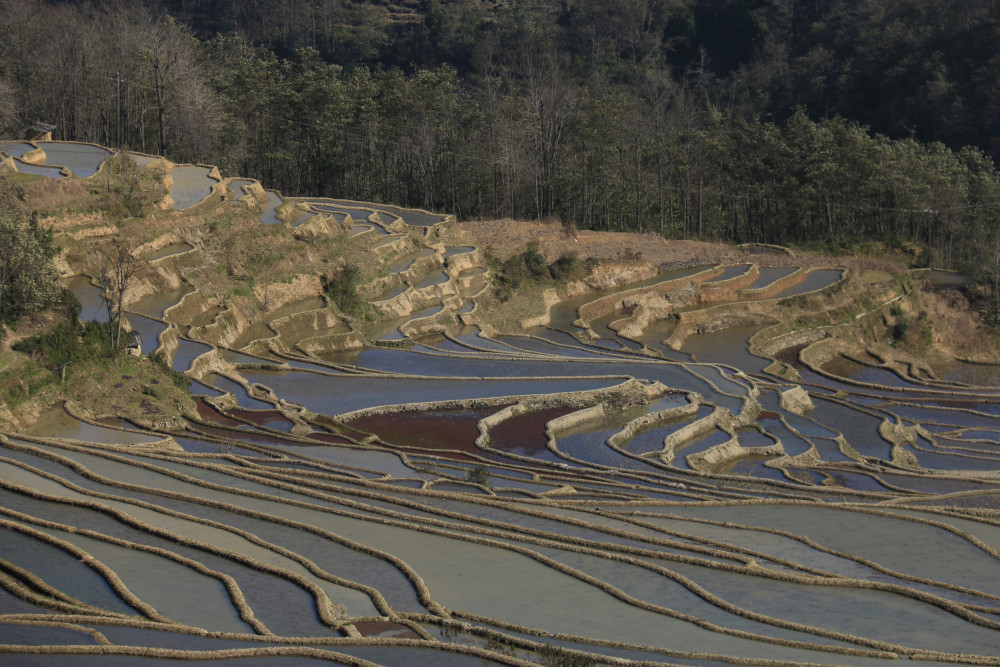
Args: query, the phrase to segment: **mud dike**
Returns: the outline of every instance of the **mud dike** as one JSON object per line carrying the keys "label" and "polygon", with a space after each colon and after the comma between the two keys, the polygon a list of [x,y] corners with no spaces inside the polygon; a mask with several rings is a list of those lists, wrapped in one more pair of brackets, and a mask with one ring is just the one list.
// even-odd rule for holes
{"label": "mud dike", "polygon": [[[446,216],[362,202],[283,198],[248,179],[225,179],[199,165],[173,183],[209,192],[188,207],[247,206],[287,234],[338,235],[353,249],[375,255],[385,270],[362,289],[383,322],[374,324],[344,315],[323,296],[313,275],[277,287],[270,311],[253,317],[208,290],[170,278],[201,252],[193,236],[164,234],[144,248],[168,288],[152,291],[129,307],[143,340],[191,377],[198,408],[181,424],[97,422],[79,405],[60,406],[38,429],[0,436],[0,649],[13,664],[110,664],[135,660],[320,661],[336,664],[539,664],[886,665],[909,659],[935,664],[1000,664],[1000,520],[996,508],[1000,475],[1000,391],[846,346],[829,334],[882,313],[898,295],[888,292],[869,314],[849,310],[851,274],[840,268],[807,271],[756,264],[679,267],[645,280],[568,298],[558,294],[541,301],[523,331],[500,334],[480,319],[477,297],[490,281],[480,249],[452,240]],[[42,146],[9,146],[39,164],[74,169],[38,157]],[[95,289],[85,277],[70,286],[90,303]],[[61,158],[98,151],[62,149]]]}

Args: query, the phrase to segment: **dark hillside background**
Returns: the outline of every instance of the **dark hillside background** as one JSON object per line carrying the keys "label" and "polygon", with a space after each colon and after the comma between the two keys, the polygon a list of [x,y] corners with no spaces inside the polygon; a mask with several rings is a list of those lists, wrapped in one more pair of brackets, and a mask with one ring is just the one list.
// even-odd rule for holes
{"label": "dark hillside background", "polygon": [[874,0],[415,0],[363,2],[350,0],[146,0],[142,2],[55,2],[4,0],[0,4],[0,124],[12,131],[36,119],[57,124],[59,136],[220,165],[226,175],[252,176],[288,194],[344,196],[455,212],[460,217],[558,218],[586,228],[653,231],[668,236],[802,244],[842,251],[863,242],[920,248],[918,261],[979,272],[1000,271],[1000,25],[1000,4],[988,1]]}

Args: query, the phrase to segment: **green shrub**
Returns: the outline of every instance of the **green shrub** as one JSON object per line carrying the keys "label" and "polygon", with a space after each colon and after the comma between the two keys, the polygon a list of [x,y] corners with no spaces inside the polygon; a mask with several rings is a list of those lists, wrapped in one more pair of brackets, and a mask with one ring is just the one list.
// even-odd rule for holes
{"label": "green shrub", "polygon": [[538,241],[531,241],[524,252],[514,255],[501,263],[494,258],[488,258],[494,277],[494,293],[500,302],[505,302],[525,281],[534,281],[544,283],[553,280],[561,282],[583,278],[593,266],[590,260],[582,263],[574,253],[567,253],[549,265],[545,264],[544,256],[539,253]]}
{"label": "green shrub", "polygon": [[13,349],[39,358],[46,367],[54,369],[70,361],[77,361],[100,358],[109,358],[113,355],[108,343],[111,324],[104,322],[90,321],[81,325],[74,319],[57,324],[51,331],[21,340],[14,345]]}
{"label": "green shrub", "polygon": [[62,292],[52,260],[58,251],[51,229],[43,229],[38,223],[37,212],[29,216],[18,209],[16,192],[0,188],[0,323],[14,325],[21,317],[34,314],[54,304]]}
{"label": "green shrub", "polygon": [[909,323],[907,319],[900,317],[892,327],[891,332],[893,340],[893,344],[899,343],[905,339],[909,330]]}
{"label": "green shrub", "polygon": [[473,468],[469,469],[466,475],[466,481],[472,483],[487,487],[487,489],[490,485],[489,478],[489,469],[481,463]]}
{"label": "green shrub", "polygon": [[562,282],[581,279],[585,276],[588,270],[584,263],[579,260],[575,253],[570,252],[564,255],[550,265],[549,270],[551,275],[554,280]]}
{"label": "green shrub", "polygon": [[72,322],[77,322],[82,311],[82,305],[74,293],[68,288],[63,287],[57,303],[62,309],[67,319]]}
{"label": "green shrub", "polygon": [[172,383],[179,388],[185,389],[190,385],[191,381],[184,373],[174,370],[165,356],[162,352],[156,351],[149,355],[150,360],[158,366],[169,376]]}
{"label": "green shrub", "polygon": [[321,275],[321,281],[324,292],[329,299],[334,302],[343,313],[353,315],[361,315],[364,310],[365,302],[359,294],[357,289],[360,278],[360,272],[354,264],[347,263],[342,268],[330,275]]}
{"label": "green shrub", "polygon": [[514,288],[519,287],[523,281],[530,277],[523,253],[507,259],[501,266],[500,275],[501,280]]}
{"label": "green shrub", "polygon": [[535,279],[543,280],[552,277],[549,268],[545,262],[544,256],[539,251],[539,244],[537,240],[532,240],[528,245],[526,250],[522,254],[524,265],[528,274]]}

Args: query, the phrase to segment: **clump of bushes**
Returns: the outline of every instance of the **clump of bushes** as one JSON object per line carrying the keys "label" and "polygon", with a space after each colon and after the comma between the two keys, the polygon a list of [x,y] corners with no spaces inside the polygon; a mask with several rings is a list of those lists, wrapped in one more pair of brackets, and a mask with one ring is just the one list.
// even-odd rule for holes
{"label": "clump of bushes", "polygon": [[550,264],[546,264],[544,256],[539,252],[539,245],[537,241],[531,241],[523,252],[512,256],[502,263],[493,259],[491,269],[494,276],[494,288],[497,299],[504,303],[526,282],[563,282],[583,278],[590,268],[587,263],[579,260],[575,253],[567,253]]}
{"label": "clump of bushes", "polygon": [[933,331],[926,313],[921,311],[915,320],[908,318],[899,304],[894,304],[890,309],[890,313],[895,321],[890,328],[891,344],[895,347],[905,347],[909,349],[922,350],[930,346],[933,342]]}
{"label": "clump of bushes", "polygon": [[185,389],[191,384],[191,380],[182,372],[173,369],[168,359],[162,352],[156,351],[149,355],[150,360],[154,362],[159,367],[163,373],[167,375],[176,388]]}
{"label": "clump of bushes", "polygon": [[343,313],[351,315],[359,315],[364,311],[365,302],[357,290],[360,279],[360,272],[354,264],[348,263],[330,275],[321,275],[321,281],[324,292],[329,299],[334,302]]}
{"label": "clump of bushes", "polygon": [[569,253],[562,256],[549,265],[548,269],[552,279],[558,282],[562,282],[582,279],[588,272],[588,266],[586,262],[581,262],[578,258],[575,253]]}
{"label": "clump of bushes", "polygon": [[46,367],[55,368],[67,362],[112,357],[108,341],[111,325],[106,322],[91,321],[81,324],[74,320],[59,323],[50,331],[26,338],[14,344],[13,349],[27,354],[34,358],[41,360]]}
{"label": "clump of bushes", "polygon": [[490,487],[489,476],[489,471],[487,467],[481,464],[467,470],[465,480],[471,483],[477,484],[488,488]]}
{"label": "clump of bushes", "polygon": [[3,325],[16,325],[21,317],[33,315],[54,304],[59,296],[60,290],[57,273],[52,262],[59,249],[54,243],[51,229],[44,229],[39,225],[37,213],[27,215],[19,206],[20,191],[6,183],[0,183],[0,339],[4,331]]}
{"label": "clump of bushes", "polygon": [[116,218],[142,218],[168,193],[163,184],[164,173],[161,166],[151,167],[149,171],[140,167],[125,154],[121,153],[107,159],[104,164],[105,181],[99,186],[95,185],[93,193],[104,197],[103,206]]}
{"label": "clump of bushes", "polygon": [[904,341],[909,330],[909,323],[900,305],[897,303],[891,306],[890,310],[890,314],[895,320],[890,329],[890,335],[894,346]]}
{"label": "clump of bushes", "polygon": [[27,354],[48,368],[53,369],[70,361],[81,361],[114,356],[109,344],[111,323],[92,321],[82,323],[78,320],[82,305],[71,291],[64,288],[59,299],[65,319],[57,324],[48,331],[20,340],[11,347],[15,350]]}

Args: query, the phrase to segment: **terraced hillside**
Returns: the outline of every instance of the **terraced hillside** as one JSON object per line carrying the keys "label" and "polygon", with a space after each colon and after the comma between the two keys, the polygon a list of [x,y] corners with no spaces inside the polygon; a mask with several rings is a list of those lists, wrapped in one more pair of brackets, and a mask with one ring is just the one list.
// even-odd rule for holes
{"label": "terraced hillside", "polygon": [[[135,253],[146,261],[127,308],[143,354],[161,354],[190,380],[191,403],[115,413],[78,402],[59,403],[33,418],[8,408],[0,441],[0,650],[15,664],[142,664],[150,660],[357,664],[455,664],[889,665],[909,658],[932,664],[998,664],[1000,654],[999,377],[994,366],[959,360],[934,368],[876,339],[919,307],[921,277],[822,264],[775,249],[727,249],[740,261],[656,266],[637,258],[591,263],[580,280],[529,281],[505,302],[492,290],[495,270],[474,226],[439,215],[364,202],[283,197],[252,180],[223,178],[209,165],[173,165],[153,156],[128,157],[158,189],[159,212],[116,226],[100,214],[61,209],[45,212],[65,250],[59,264],[87,314],[102,316],[92,247],[122,230],[140,238]],[[41,166],[90,193],[114,178],[96,148],[2,145],[10,174]],[[350,309],[327,294],[348,265],[356,269],[363,305]],[[44,189],[48,176],[12,177]]]}

